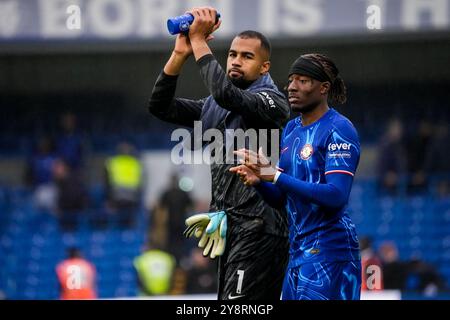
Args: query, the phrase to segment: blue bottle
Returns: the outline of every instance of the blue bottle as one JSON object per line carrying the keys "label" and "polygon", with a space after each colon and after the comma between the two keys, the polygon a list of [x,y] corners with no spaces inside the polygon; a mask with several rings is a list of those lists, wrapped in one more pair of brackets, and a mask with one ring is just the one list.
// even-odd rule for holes
{"label": "blue bottle", "polygon": [[[188,13],[177,17],[168,19],[167,22],[167,27],[169,31],[170,34],[173,35],[183,32],[187,32],[188,31],[190,26],[193,22],[194,21],[194,17],[192,14]],[[220,17],[220,13],[217,13],[216,18],[216,23],[217,23]]]}

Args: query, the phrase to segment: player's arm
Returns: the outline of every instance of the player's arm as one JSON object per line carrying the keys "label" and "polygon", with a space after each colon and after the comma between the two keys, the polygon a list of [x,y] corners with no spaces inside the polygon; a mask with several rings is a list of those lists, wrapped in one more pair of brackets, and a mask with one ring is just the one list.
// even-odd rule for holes
{"label": "player's arm", "polygon": [[274,184],[263,181],[262,181],[258,184],[254,185],[255,189],[262,197],[267,204],[274,208],[281,208],[285,206],[286,202],[286,197],[284,193],[275,185]]}
{"label": "player's arm", "polygon": [[204,100],[193,100],[181,98],[174,98],[175,94],[178,76],[179,75],[169,75],[162,71],[155,83],[149,102],[148,108],[149,112],[161,120],[189,127],[193,127],[193,122],[200,120],[201,112]]}
{"label": "player's arm", "polygon": [[326,183],[320,184],[311,183],[303,181],[283,173],[280,173],[276,181],[276,185],[286,194],[292,194],[307,202],[311,202],[321,206],[333,208],[341,208],[347,204],[352,185],[353,177],[345,174],[330,174],[326,179]]}
{"label": "player's arm", "polygon": [[178,77],[186,61],[192,54],[192,47],[187,35],[181,33],[177,35],[174,48],[170,57],[166,63],[163,70],[157,79],[152,92],[149,103],[149,112],[161,120],[189,127],[193,127],[193,121],[200,120],[201,111],[203,104],[202,100],[197,101],[193,100],[178,98],[174,98],[175,94]]}
{"label": "player's arm", "polygon": [[242,115],[245,120],[255,122],[261,122],[272,125],[270,127],[279,127],[289,118],[289,108],[288,103],[284,97],[270,92],[250,92],[234,86],[218,62],[212,54],[208,54],[201,57],[197,62],[200,69],[201,76],[208,90],[220,107]]}
{"label": "player's arm", "polygon": [[[350,192],[353,179],[353,175],[341,174],[330,174],[326,179],[326,183],[320,184],[306,182],[279,171],[271,167],[265,167],[260,164],[249,163],[249,156],[245,155],[245,162],[247,164],[231,168],[230,171],[237,173],[245,184],[254,186],[262,196],[267,203],[273,207],[278,208],[285,205],[287,195],[301,199],[306,202],[311,202],[323,206],[333,208],[338,208],[342,207],[347,203]],[[252,151],[246,151],[252,158]],[[266,169],[265,174],[262,169]]]}

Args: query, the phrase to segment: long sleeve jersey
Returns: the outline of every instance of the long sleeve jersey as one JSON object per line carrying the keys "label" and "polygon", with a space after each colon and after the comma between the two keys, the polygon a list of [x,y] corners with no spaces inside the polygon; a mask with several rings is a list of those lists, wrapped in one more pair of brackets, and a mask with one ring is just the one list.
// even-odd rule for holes
{"label": "long sleeve jersey", "polygon": [[[176,86],[178,77],[161,73],[155,83],[149,103],[149,112],[164,121],[192,128],[195,121],[202,121],[203,130],[214,128],[220,130],[225,139],[230,129],[255,129],[258,133],[260,129],[276,129],[281,130],[289,118],[289,106],[285,96],[277,88],[268,74],[261,76],[245,90],[235,87],[213,55],[205,55],[197,61],[202,78],[211,96],[198,100],[193,100],[175,97]],[[259,193],[252,188],[244,185],[235,174],[229,172],[229,168],[237,164],[226,161],[225,156],[234,150],[226,150],[225,142],[221,151],[222,163],[211,162],[212,188],[212,198],[210,206],[211,211],[223,210],[227,212],[231,223],[235,222],[240,224],[242,228],[283,236],[287,236],[287,217],[284,209],[275,209],[266,204]],[[270,140],[270,133],[265,137]]]}

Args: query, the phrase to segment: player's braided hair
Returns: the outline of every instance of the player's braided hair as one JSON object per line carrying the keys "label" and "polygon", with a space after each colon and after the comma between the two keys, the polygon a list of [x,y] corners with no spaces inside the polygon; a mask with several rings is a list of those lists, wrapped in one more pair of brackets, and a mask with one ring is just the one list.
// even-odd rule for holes
{"label": "player's braided hair", "polygon": [[331,59],[324,55],[316,53],[302,55],[303,58],[308,59],[322,67],[325,72],[331,80],[331,87],[329,93],[328,98],[331,104],[342,104],[346,102],[346,87],[343,80],[339,75],[339,70]]}

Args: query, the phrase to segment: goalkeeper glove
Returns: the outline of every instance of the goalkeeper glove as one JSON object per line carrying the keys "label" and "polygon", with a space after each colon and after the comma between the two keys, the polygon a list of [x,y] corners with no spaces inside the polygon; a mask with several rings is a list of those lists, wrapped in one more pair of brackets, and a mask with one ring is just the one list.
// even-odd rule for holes
{"label": "goalkeeper glove", "polygon": [[227,222],[227,217],[225,211],[219,211],[206,214],[204,213],[194,215],[185,220],[187,228],[184,232],[185,237],[190,237],[193,235],[198,238],[200,238],[198,245],[200,248],[204,248],[203,253],[204,257],[209,255],[213,259],[217,256],[222,255],[225,249],[226,242]]}

